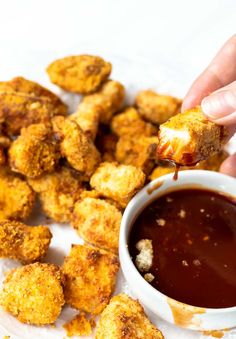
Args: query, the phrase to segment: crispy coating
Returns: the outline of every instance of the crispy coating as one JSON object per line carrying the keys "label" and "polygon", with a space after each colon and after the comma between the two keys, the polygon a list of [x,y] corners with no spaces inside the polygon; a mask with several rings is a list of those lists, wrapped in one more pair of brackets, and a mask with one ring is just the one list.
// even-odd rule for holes
{"label": "crispy coating", "polygon": [[63,327],[66,331],[66,333],[68,337],[77,336],[87,336],[91,334],[92,332],[92,327],[90,321],[86,319],[86,316],[84,312],[80,312],[79,314],[75,316],[72,320],[64,324]]}
{"label": "crispy coating", "polygon": [[5,219],[18,219],[22,220],[28,217],[32,210],[35,200],[35,194],[26,182],[17,175],[13,173],[8,169],[2,166],[0,169],[0,220]]}
{"label": "crispy coating", "polygon": [[65,115],[67,112],[67,107],[56,95],[40,85],[36,83],[23,78],[24,77],[18,77],[6,82],[0,82],[0,119],[4,119],[4,124],[6,131],[9,135],[18,135],[22,127],[27,127],[32,124],[39,123],[48,123],[53,115]]}
{"label": "crispy coating", "polygon": [[44,258],[47,252],[52,236],[51,232],[47,226],[34,226],[36,227],[29,226],[17,221],[4,220],[0,222],[0,257],[4,257],[18,260],[24,263],[31,263],[36,261],[40,261],[43,257]]}
{"label": "crispy coating", "polygon": [[114,133],[120,137],[123,136],[127,136],[131,137],[143,135],[144,136],[151,136],[157,134],[157,128],[155,127],[150,123],[143,120],[137,111],[134,107],[128,107],[121,113],[115,116],[112,120],[111,124],[111,128]]}
{"label": "crispy coating", "polygon": [[98,323],[95,339],[100,339],[146,339],[165,339],[161,332],[153,325],[147,317],[142,306],[138,301],[131,298],[127,295],[122,293],[113,297],[108,305],[102,313],[101,317]]}
{"label": "crispy coating", "polygon": [[217,125],[206,118],[202,112],[200,107],[196,107],[196,108],[188,110],[171,118],[170,120],[160,126],[159,137],[159,144],[157,149],[158,155],[160,159],[167,159],[172,161],[179,165],[188,166],[194,165],[198,162],[207,158],[220,150],[225,141],[227,133],[225,127]]}
{"label": "crispy coating", "polygon": [[103,84],[99,91],[93,94],[85,96],[82,101],[81,104],[90,106],[90,109],[97,111],[99,114],[99,121],[104,124],[109,124],[112,118],[112,116],[122,108],[124,101],[125,92],[124,87],[121,83],[116,81],[110,80]]}
{"label": "crispy coating", "polygon": [[64,289],[66,303],[75,308],[93,314],[100,314],[102,311],[109,302],[110,298],[115,286],[116,274],[119,268],[119,264],[117,256],[109,252],[97,248],[84,245],[73,245],[69,255],[65,260],[62,269],[66,279],[65,290]]}
{"label": "crispy coating", "polygon": [[129,165],[120,165],[116,163],[103,162],[97,169],[90,179],[90,183],[91,187],[98,191],[103,196],[114,200],[118,202],[121,207],[125,207],[137,191],[141,189],[145,182],[145,175],[142,170],[133,166]]}
{"label": "crispy coating", "polygon": [[78,234],[86,241],[98,247],[117,253],[118,251],[119,232],[122,215],[120,211],[115,206],[104,200],[93,198],[88,197],[80,201],[75,204],[73,215],[72,222],[73,227],[77,230]]}
{"label": "crispy coating", "polygon": [[115,134],[111,132],[109,128],[107,129],[103,127],[105,126],[101,126],[99,129],[95,142],[96,145],[101,154],[102,158],[102,161],[114,162],[115,161],[115,154],[116,146],[118,139],[118,138]]}
{"label": "crispy coating", "polygon": [[8,149],[11,143],[11,140],[3,134],[2,135],[1,129],[1,125],[0,128],[0,166],[3,165],[5,165],[7,162],[6,150]]}
{"label": "crispy coating", "polygon": [[100,162],[100,154],[90,138],[88,138],[76,122],[72,120],[66,119],[61,116],[57,116],[59,117],[54,117],[52,121],[54,130],[61,141],[60,146],[61,153],[67,160],[70,165],[75,169],[81,173],[84,174],[85,178],[89,178],[96,168]]}
{"label": "crispy coating", "polygon": [[3,289],[0,296],[0,303],[3,308],[14,316],[20,321],[24,323],[39,325],[51,324],[54,323],[60,314],[64,301],[63,290],[64,278],[60,270],[56,265],[43,263],[35,263],[11,270],[8,274],[4,282]]}
{"label": "crispy coating", "polygon": [[35,124],[21,130],[21,134],[11,145],[9,152],[9,162],[12,170],[20,173],[28,177],[38,177],[44,173],[53,171],[60,157],[59,144],[55,137],[53,132],[51,128],[43,124]]}
{"label": "crispy coating", "polygon": [[156,149],[159,141],[157,137],[147,137],[141,135],[134,138],[124,136],[120,138],[116,146],[116,154],[115,152],[116,160],[119,162],[126,165],[132,165],[136,167],[141,168],[145,174],[149,174],[153,168],[155,164],[156,153]]}
{"label": "crispy coating", "polygon": [[75,202],[79,199],[81,194],[83,190],[81,180],[81,176],[74,170],[70,168],[63,166],[52,173],[44,175],[38,178],[33,179],[29,179],[28,182],[35,192],[39,193],[39,198],[44,212],[48,216],[56,221],[65,223],[70,221],[71,215]]}
{"label": "crispy coating", "polygon": [[51,81],[55,84],[68,91],[83,94],[87,94],[96,91],[100,86],[109,76],[111,72],[112,68],[110,63],[97,56],[87,55],[80,55],[76,56],[69,56],[55,61],[50,64],[47,68],[47,72],[49,76]]}
{"label": "crispy coating", "polygon": [[165,122],[170,118],[180,112],[182,102],[180,99],[170,96],[166,95],[162,95],[150,90],[146,90],[139,93],[136,98],[135,103],[141,116],[145,119],[155,124],[161,124]]}

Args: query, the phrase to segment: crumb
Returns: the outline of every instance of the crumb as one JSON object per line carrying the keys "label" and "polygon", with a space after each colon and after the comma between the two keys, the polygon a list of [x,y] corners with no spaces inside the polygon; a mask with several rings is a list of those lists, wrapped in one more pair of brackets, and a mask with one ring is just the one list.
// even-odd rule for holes
{"label": "crumb", "polygon": [[193,264],[196,266],[201,266],[201,264],[200,260],[196,259],[194,261],[193,259]]}
{"label": "crumb", "polygon": [[144,279],[148,282],[149,282],[149,283],[153,281],[155,277],[154,278],[153,274],[149,273],[147,273],[144,275]]}
{"label": "crumb", "polygon": [[188,267],[189,265],[186,260],[182,260],[182,265]]}
{"label": "crumb", "polygon": [[207,241],[211,238],[207,235],[205,235],[202,240],[205,241]]}
{"label": "crumb", "polygon": [[166,201],[169,202],[173,202],[173,199],[169,197],[166,197]]}
{"label": "crumb", "polygon": [[157,224],[160,226],[164,226],[166,224],[166,220],[161,218],[160,219],[156,219]]}
{"label": "crumb", "polygon": [[185,218],[186,216],[186,211],[182,209],[181,209],[179,213],[178,214],[179,217],[181,218]]}
{"label": "crumb", "polygon": [[136,244],[136,248],[141,252],[136,256],[135,263],[137,267],[140,272],[147,272],[151,268],[153,259],[153,251],[152,240],[146,239],[142,239]]}
{"label": "crumb", "polygon": [[203,213],[205,212],[205,209],[200,209],[200,212]]}
{"label": "crumb", "polygon": [[92,332],[92,327],[90,321],[86,319],[85,313],[83,312],[81,312],[77,315],[71,320],[67,322],[63,325],[63,327],[66,331],[67,336],[69,337],[76,336],[87,336],[91,334]]}

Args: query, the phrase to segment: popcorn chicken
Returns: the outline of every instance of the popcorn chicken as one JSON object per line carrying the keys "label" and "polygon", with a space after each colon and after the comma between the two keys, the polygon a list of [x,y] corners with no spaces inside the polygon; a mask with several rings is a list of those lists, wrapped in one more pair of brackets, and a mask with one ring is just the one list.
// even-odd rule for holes
{"label": "popcorn chicken", "polygon": [[62,267],[62,270],[66,278],[65,291],[64,289],[66,303],[75,308],[93,314],[100,314],[108,303],[115,286],[116,274],[119,268],[118,258],[116,256],[109,252],[92,247],[83,245],[72,245],[71,251],[68,257],[67,256]]}
{"label": "popcorn chicken", "polygon": [[64,278],[60,270],[56,265],[43,263],[35,263],[11,270],[7,275],[0,296],[0,305],[8,312],[17,318],[20,322],[37,325],[45,325],[54,323],[58,317],[64,304],[63,288]]}
{"label": "popcorn chicken", "polygon": [[155,124],[161,124],[165,122],[170,118],[180,112],[182,102],[180,99],[170,96],[166,95],[162,95],[150,90],[146,90],[139,93],[136,98],[135,103],[141,116],[147,120]]}
{"label": "popcorn chicken", "polygon": [[40,261],[43,257],[44,258],[47,252],[52,236],[51,232],[47,226],[28,226],[20,222],[7,220],[2,220],[4,221],[0,221],[0,257],[7,258],[15,259],[20,261],[23,263],[31,263],[36,261]]}
{"label": "popcorn chicken", "polygon": [[72,224],[79,234],[83,239],[91,244],[99,247],[116,253],[118,252],[119,232],[122,215],[120,211],[113,205],[106,201],[99,199],[87,197],[82,200],[77,202],[74,207],[74,211],[72,220]]}
{"label": "popcorn chicken", "polygon": [[128,137],[141,136],[139,135],[148,136],[146,137],[151,136],[157,134],[157,128],[153,126],[153,125],[149,123],[144,121],[139,114],[136,109],[132,107],[128,107],[121,113],[115,116],[112,120],[111,124],[111,128],[114,133],[120,137],[124,136]]}
{"label": "popcorn chicken", "polygon": [[68,337],[77,336],[87,336],[91,334],[92,332],[92,327],[90,321],[86,319],[85,313],[84,312],[80,312],[79,314],[75,316],[75,318],[68,322],[63,325],[63,327],[66,331],[66,333]]}
{"label": "popcorn chicken", "polygon": [[0,207],[1,205],[0,214],[0,220],[5,219],[24,219],[28,217],[32,211],[35,200],[35,194],[26,182],[17,175],[13,173],[8,169],[4,167],[0,167]]}
{"label": "popcorn chicken", "polygon": [[196,107],[195,109],[191,109],[184,112],[173,117],[168,121],[160,126],[159,137],[159,144],[157,149],[158,155],[160,159],[167,159],[176,163],[176,164],[188,166],[194,165],[198,162],[207,158],[220,150],[225,141],[227,134],[225,127],[217,125],[206,118],[202,112],[200,107]]}
{"label": "popcorn chicken", "polygon": [[86,94],[96,91],[99,87],[109,76],[111,72],[112,68],[111,64],[105,61],[101,58],[97,56],[87,55],[78,55],[76,56],[69,56],[55,61],[50,64],[47,68],[47,72],[49,76],[51,81],[65,90],[77,93]]}
{"label": "popcorn chicken", "polygon": [[85,96],[82,101],[80,105],[88,105],[93,111],[97,111],[99,114],[99,119],[101,123],[105,124],[109,124],[111,120],[113,115],[122,108],[124,100],[125,93],[123,85],[117,81],[109,80],[103,84],[99,91],[93,94]]}
{"label": "popcorn chicken", "polygon": [[112,163],[104,162],[99,166],[90,179],[90,183],[91,187],[95,189],[105,197],[110,198],[118,202],[121,207],[125,207],[137,191],[141,189],[145,182],[145,175],[142,170],[133,166],[129,165],[120,165],[116,163]]}
{"label": "popcorn chicken", "polygon": [[161,332],[151,323],[144,312],[144,309],[138,301],[133,299],[126,294],[122,293],[113,297],[108,305],[102,313],[100,320],[99,320],[95,337],[97,339],[122,339],[120,338],[129,339],[139,338],[156,339],[165,339]]}
{"label": "popcorn chicken", "polygon": [[52,121],[54,130],[56,134],[61,141],[60,146],[61,153],[67,160],[72,167],[84,175],[85,178],[89,178],[96,168],[100,162],[100,154],[91,140],[87,137],[79,126],[76,122],[65,118],[61,116],[59,116],[52,119]]}
{"label": "popcorn chicken", "polygon": [[32,124],[39,123],[48,123],[53,115],[65,115],[67,112],[67,107],[56,95],[45,88],[34,82],[28,80],[21,77],[18,77],[6,82],[0,82],[0,119],[3,119],[6,132],[10,135],[18,135],[22,127],[27,127]]}
{"label": "popcorn chicken", "polygon": [[63,166],[52,173],[44,175],[38,178],[32,179],[28,179],[28,182],[35,192],[39,193],[39,198],[44,212],[48,216],[56,221],[64,223],[69,222],[71,217],[75,202],[79,199],[81,194],[83,191],[82,183],[82,179],[80,175],[74,170]]}
{"label": "popcorn chicken", "polygon": [[156,158],[156,149],[159,141],[157,137],[146,137],[141,135],[135,138],[129,137],[124,136],[120,138],[116,146],[116,160],[122,164],[131,165],[142,169],[145,174],[149,174],[153,167],[154,167],[155,163],[154,159]]}
{"label": "popcorn chicken", "polygon": [[153,251],[152,240],[146,239],[141,239],[136,245],[136,247],[140,253],[136,256],[135,260],[135,264],[139,271],[142,272],[148,272],[152,266],[153,258]]}
{"label": "popcorn chicken", "polygon": [[55,166],[60,158],[59,145],[53,133],[52,129],[47,126],[43,124],[35,124],[21,130],[21,134],[11,145],[9,152],[9,162],[12,170],[20,173],[28,177],[37,177],[41,175],[46,172],[50,172],[54,170]]}

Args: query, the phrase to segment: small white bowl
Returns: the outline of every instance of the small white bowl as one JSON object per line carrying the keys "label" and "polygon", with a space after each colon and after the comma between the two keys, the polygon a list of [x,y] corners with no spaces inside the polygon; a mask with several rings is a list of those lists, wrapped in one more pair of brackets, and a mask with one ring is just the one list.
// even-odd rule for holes
{"label": "small white bowl", "polygon": [[[155,314],[169,322],[185,328],[196,330],[218,330],[231,328],[236,326],[236,307],[224,308],[215,309],[191,306],[175,300],[168,297],[151,286],[141,275],[136,268],[131,259],[128,249],[128,237],[133,224],[136,218],[147,205],[158,197],[166,193],[177,189],[195,187],[209,189],[228,194],[236,197],[236,179],[213,171],[192,170],[190,171],[180,171],[178,181],[173,181],[173,174],[167,174],[153,181],[144,187],[129,203],[124,213],[121,225],[119,247],[119,253],[121,265],[124,275],[130,287],[138,299],[149,309]],[[160,183],[160,187],[155,189]]]}

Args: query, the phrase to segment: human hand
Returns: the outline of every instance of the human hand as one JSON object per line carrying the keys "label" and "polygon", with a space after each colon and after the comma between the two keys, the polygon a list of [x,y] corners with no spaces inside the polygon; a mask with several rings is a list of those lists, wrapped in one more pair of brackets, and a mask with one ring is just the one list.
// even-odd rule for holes
{"label": "human hand", "polygon": [[[218,124],[228,126],[231,137],[236,131],[236,34],[229,39],[204,71],[195,81],[188,92],[183,102],[182,111],[200,104],[203,111],[209,120],[213,121]],[[236,177],[236,153],[227,158],[221,165],[220,171],[226,174]]]}

